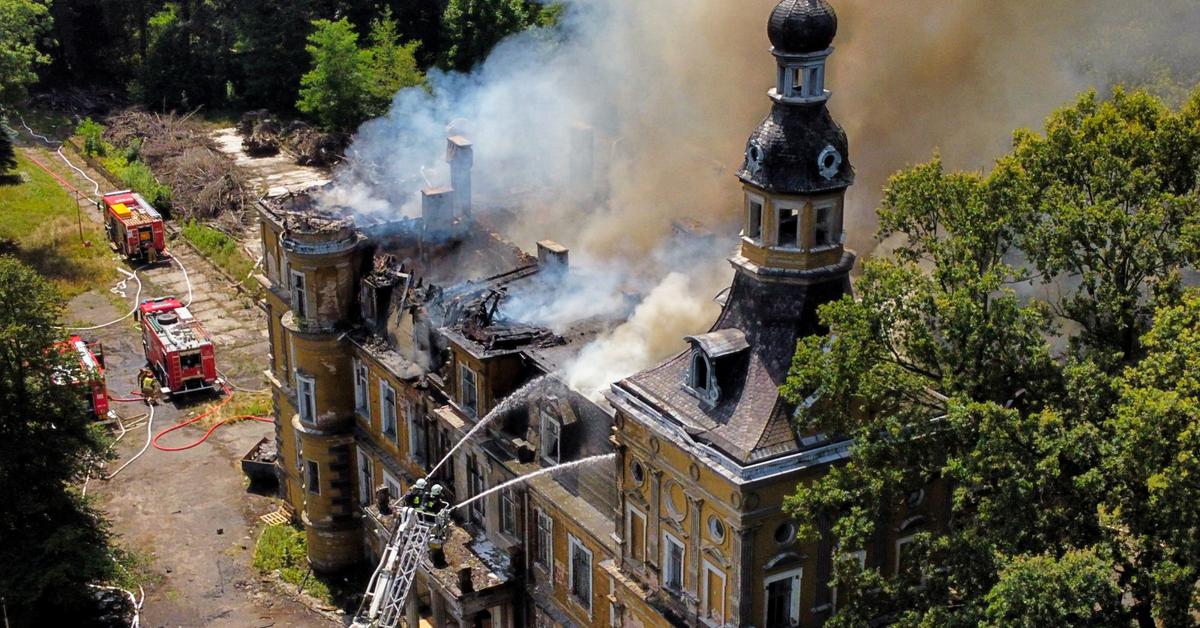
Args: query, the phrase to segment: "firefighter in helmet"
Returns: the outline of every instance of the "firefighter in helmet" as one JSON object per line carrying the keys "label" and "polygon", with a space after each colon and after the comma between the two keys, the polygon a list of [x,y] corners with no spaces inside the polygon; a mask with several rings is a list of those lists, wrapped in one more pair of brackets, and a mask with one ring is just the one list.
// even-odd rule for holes
{"label": "firefighter in helmet", "polygon": [[154,404],[157,400],[159,389],[156,380],[151,369],[146,366],[139,370],[138,379],[139,387],[142,395],[147,404]]}
{"label": "firefighter in helmet", "polygon": [[437,515],[450,508],[449,504],[443,495],[444,489],[441,484],[434,484],[429,493],[429,497],[427,501],[427,513]]}
{"label": "firefighter in helmet", "polygon": [[428,495],[426,479],[422,478],[417,480],[404,496],[403,501],[405,506],[421,511],[425,508],[428,501]]}

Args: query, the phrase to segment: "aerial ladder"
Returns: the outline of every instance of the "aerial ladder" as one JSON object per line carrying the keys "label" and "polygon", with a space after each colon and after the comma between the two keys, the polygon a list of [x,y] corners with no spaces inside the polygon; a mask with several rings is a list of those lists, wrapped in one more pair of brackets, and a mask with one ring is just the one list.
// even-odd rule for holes
{"label": "aerial ladder", "polygon": [[426,552],[432,548],[440,548],[444,538],[449,516],[449,508],[434,513],[411,507],[398,508],[397,520],[388,543],[384,550],[379,564],[370,580],[366,593],[352,624],[352,628],[396,628],[404,614],[405,604],[419,565]]}

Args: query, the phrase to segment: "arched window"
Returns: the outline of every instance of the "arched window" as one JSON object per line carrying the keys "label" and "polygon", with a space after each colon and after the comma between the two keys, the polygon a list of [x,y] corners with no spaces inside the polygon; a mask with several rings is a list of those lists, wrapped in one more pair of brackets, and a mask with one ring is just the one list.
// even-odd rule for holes
{"label": "arched window", "polygon": [[697,391],[707,391],[709,386],[709,365],[707,357],[699,349],[693,352],[691,369],[690,386]]}

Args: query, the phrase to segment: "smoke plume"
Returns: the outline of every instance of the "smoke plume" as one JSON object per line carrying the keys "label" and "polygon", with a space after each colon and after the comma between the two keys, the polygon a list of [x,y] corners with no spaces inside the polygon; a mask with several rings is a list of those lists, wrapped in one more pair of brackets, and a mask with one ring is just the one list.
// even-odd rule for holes
{"label": "smoke plume", "polygon": [[[708,262],[725,256],[736,242],[741,193],[734,173],[741,162],[745,140],[770,106],[766,95],[775,71],[766,36],[766,20],[776,0],[567,0],[563,22],[555,29],[526,32],[506,40],[471,74],[431,72],[428,88],[400,92],[388,116],[364,124],[329,200],[365,213],[417,215],[419,187],[447,183],[443,159],[447,125],[474,140],[476,207],[507,210],[506,234],[525,247],[546,236],[568,245],[603,278],[582,298],[561,301],[556,315],[543,317],[557,326],[589,313],[588,303],[610,308],[630,289],[649,295],[635,316],[640,337],[666,341],[643,351],[627,341],[602,358],[622,366],[608,369],[606,378],[630,373],[680,347],[683,333],[702,331],[713,318],[712,307],[699,307],[697,316],[655,315],[649,299],[690,289],[706,304],[730,275]],[[1200,49],[1191,35],[1200,24],[1200,3],[1189,0],[1132,3],[1125,0],[890,0],[832,0],[841,20],[828,77],[832,111],[848,132],[858,182],[850,193],[846,223],[850,246],[866,254],[874,247],[875,205],[890,173],[940,152],[950,168],[982,169],[1007,148],[1012,128],[1038,125],[1047,114],[1087,87],[1106,89],[1113,81],[1149,80],[1153,69],[1195,68]],[[669,237],[675,220],[700,220],[716,233],[720,246],[672,258]],[[587,151],[591,170],[581,178],[580,151]],[[678,268],[691,269],[684,278],[668,274]]]}

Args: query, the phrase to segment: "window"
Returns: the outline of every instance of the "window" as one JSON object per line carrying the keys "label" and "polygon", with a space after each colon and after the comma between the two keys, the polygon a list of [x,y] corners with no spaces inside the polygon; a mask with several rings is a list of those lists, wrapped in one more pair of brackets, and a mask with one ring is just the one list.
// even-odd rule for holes
{"label": "window", "polygon": [[[848,553],[849,560],[852,560],[856,562],[860,570],[865,569],[865,563],[866,553],[864,549]],[[836,611],[837,605],[837,600],[838,590],[837,586],[833,586],[831,590],[831,605]]]}
{"label": "window", "polygon": [[417,404],[411,400],[405,400],[406,423],[408,431],[409,451],[410,458],[418,464],[424,466],[426,462],[427,432],[425,424],[417,409]]}
{"label": "window", "polygon": [[792,542],[795,539],[797,531],[795,525],[791,522],[786,522],[779,525],[774,532],[774,538],[775,542],[781,545],[785,545]]}
{"label": "window", "polygon": [[[620,607],[610,600],[609,605],[609,615],[610,619],[609,624],[610,628],[619,628],[623,625],[621,615],[621,607]],[[609,590],[613,590],[611,586]]]}
{"label": "window", "polygon": [[397,436],[396,394],[389,384],[381,380],[379,388],[380,392],[381,424],[382,433],[394,441]]}
{"label": "window", "polygon": [[799,624],[801,569],[798,569],[770,577],[765,580],[766,598],[765,627],[772,628],[794,626]]}
{"label": "window", "polygon": [[635,484],[639,486],[642,485],[645,479],[645,470],[642,464],[638,460],[633,460],[630,467],[631,477]]}
{"label": "window", "polygon": [[376,323],[375,293],[374,289],[364,282],[360,288],[360,301],[363,319],[368,322],[372,323]]}
{"label": "window", "polygon": [[366,506],[371,504],[374,487],[373,472],[373,463],[366,451],[358,450],[359,489],[360,505]]}
{"label": "window", "polygon": [[305,276],[301,273],[292,271],[292,308],[296,316],[302,319],[306,317],[307,313],[307,305],[305,283]]}
{"label": "window", "polygon": [[353,361],[354,377],[355,411],[368,419],[370,416],[370,409],[368,387],[368,367],[364,363],[357,359]]}
{"label": "window", "polygon": [[384,468],[383,475],[384,480],[383,484],[387,487],[390,499],[397,500],[401,498],[405,493],[401,490],[401,483]]}
{"label": "window", "polygon": [[569,564],[569,589],[573,598],[591,615],[592,609],[592,553],[577,539],[573,536],[569,536],[570,559]]}
{"label": "window", "polygon": [[751,197],[748,202],[748,212],[746,230],[746,237],[756,240],[761,239],[763,205],[762,201]]}
{"label": "window", "polygon": [[502,532],[511,536],[516,536],[517,532],[516,525],[516,503],[515,496],[512,490],[505,490],[500,492],[500,527]]}
{"label": "window", "polygon": [[709,366],[707,358],[702,351],[697,350],[693,352],[690,384],[692,388],[698,391],[707,391],[709,382]]}
{"label": "window", "polygon": [[668,533],[663,532],[663,584],[665,588],[677,592],[681,592],[683,588],[683,575],[685,548],[680,541]]}
{"label": "window", "polygon": [[308,492],[316,495],[320,495],[320,483],[319,464],[315,461],[311,460],[307,460],[307,476],[306,481]]}
{"label": "window", "polygon": [[460,383],[459,398],[462,409],[470,416],[475,417],[477,414],[477,385],[476,374],[468,367],[464,365],[460,365]]}
{"label": "window", "polygon": [[302,473],[304,468],[304,462],[302,454],[302,443],[300,431],[294,431],[295,465],[297,474]]}
{"label": "window", "polygon": [[297,373],[296,378],[298,386],[298,409],[300,421],[305,424],[312,425],[316,423],[315,398],[315,383],[313,378]]}
{"label": "window", "polygon": [[543,459],[554,464],[558,464],[561,460],[561,426],[557,420],[547,411],[543,410],[540,415],[541,419],[540,431],[541,451],[541,455]]}
{"label": "window", "polygon": [[710,516],[707,521],[710,538],[717,543],[722,543],[725,538],[725,525],[717,516]]}
{"label": "window", "polygon": [[799,228],[800,210],[795,208],[781,208],[779,211],[779,220],[778,229],[777,246],[791,248],[799,248]]}
{"label": "window", "polygon": [[631,506],[627,506],[626,529],[627,538],[628,538],[629,555],[631,559],[641,562],[645,562],[646,538],[646,516],[642,512]]}
{"label": "window", "polygon": [[[483,475],[482,466],[477,460],[475,456],[467,456],[468,480],[468,497],[473,498],[484,492],[485,488],[485,483]],[[483,525],[486,514],[485,504],[486,500],[481,499],[472,502],[470,505],[470,513],[472,521],[479,525]]]}
{"label": "window", "polygon": [[831,207],[820,207],[815,209],[814,232],[814,245],[818,247],[827,246],[833,243],[833,237],[832,216],[833,212]]}
{"label": "window", "polygon": [[917,574],[921,575],[920,578],[923,584],[925,579],[923,574],[919,574],[919,566],[914,555],[914,536],[910,535],[901,538],[896,541],[894,566],[896,575],[911,576]]}
{"label": "window", "polygon": [[707,560],[704,563],[704,576],[702,596],[705,616],[722,626],[725,622],[725,599],[726,595],[725,578],[725,573]]}
{"label": "window", "polygon": [[817,97],[823,95],[823,87],[821,84],[819,67],[814,66],[807,69],[808,78],[806,86],[807,97]]}
{"label": "window", "polygon": [[792,81],[793,87],[792,94],[796,96],[805,96],[803,77],[803,72],[802,68],[792,68]]}
{"label": "window", "polygon": [[551,569],[553,558],[553,519],[541,509],[536,509],[537,528],[536,541],[537,545],[536,562],[547,570]]}

